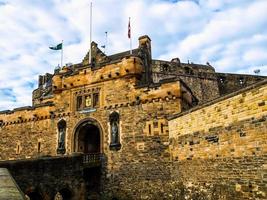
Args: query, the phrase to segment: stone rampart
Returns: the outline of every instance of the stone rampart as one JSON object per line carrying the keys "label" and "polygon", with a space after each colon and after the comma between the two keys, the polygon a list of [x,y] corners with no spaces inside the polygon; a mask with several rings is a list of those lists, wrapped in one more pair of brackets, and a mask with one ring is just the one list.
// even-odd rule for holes
{"label": "stone rampart", "polygon": [[[267,137],[267,81],[262,81],[255,85],[224,97],[219,98],[213,101],[172,117],[169,121],[170,141],[170,152],[173,163],[172,177],[174,182],[182,182],[187,187],[198,188],[198,192],[206,192],[206,199],[266,199],[267,192],[266,181],[267,145],[266,141]],[[208,194],[218,195],[216,197],[207,197]],[[223,195],[218,194],[223,190]]]}

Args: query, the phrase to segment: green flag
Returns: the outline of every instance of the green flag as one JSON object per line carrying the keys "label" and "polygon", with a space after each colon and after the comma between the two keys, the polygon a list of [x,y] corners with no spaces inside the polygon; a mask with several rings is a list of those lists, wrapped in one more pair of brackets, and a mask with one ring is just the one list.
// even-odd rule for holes
{"label": "green flag", "polygon": [[53,50],[61,50],[62,48],[62,43],[59,44],[55,46],[51,47],[48,47]]}

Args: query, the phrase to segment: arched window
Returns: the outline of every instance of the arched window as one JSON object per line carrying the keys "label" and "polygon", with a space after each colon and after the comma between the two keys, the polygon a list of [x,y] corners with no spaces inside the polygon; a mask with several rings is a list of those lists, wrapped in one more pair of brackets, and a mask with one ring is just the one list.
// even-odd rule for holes
{"label": "arched window", "polygon": [[244,82],[244,77],[240,77],[239,79],[239,83],[240,85],[244,85],[245,81]]}
{"label": "arched window", "polygon": [[109,117],[110,127],[110,134],[111,132],[110,139],[110,149],[113,150],[119,150],[121,148],[120,139],[120,130],[119,125],[120,117],[118,113],[116,112],[112,112]]}
{"label": "arched window", "polygon": [[64,154],[66,150],[65,147],[65,143],[66,127],[66,121],[62,119],[62,120],[59,121],[57,126],[58,128],[58,144],[57,153],[60,154]]}
{"label": "arched window", "polygon": [[192,69],[188,67],[184,67],[185,73],[191,75],[193,75],[194,74]]}
{"label": "arched window", "polygon": [[170,70],[170,66],[167,64],[163,64],[162,67],[162,72],[169,72]]}

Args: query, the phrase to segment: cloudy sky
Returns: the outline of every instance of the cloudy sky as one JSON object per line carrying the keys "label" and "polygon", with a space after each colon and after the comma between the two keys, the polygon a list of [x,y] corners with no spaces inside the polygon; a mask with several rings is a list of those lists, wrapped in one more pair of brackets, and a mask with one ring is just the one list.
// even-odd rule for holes
{"label": "cloudy sky", "polygon": [[[208,61],[220,72],[229,72],[253,74],[254,69],[261,69],[261,75],[267,75],[267,0],[139,0],[93,0],[93,38],[100,46],[105,44],[105,31],[109,32],[106,53],[111,54],[130,49],[127,34],[128,17],[131,17],[133,48],[138,46],[138,37],[145,34],[149,35],[152,40],[153,59],[164,59],[169,60],[175,57],[179,57],[183,63],[189,60],[195,63],[204,63]],[[64,63],[78,63],[84,58],[89,46],[89,20],[90,0],[0,0],[0,110],[10,109],[22,106],[31,105],[31,91],[37,87],[38,74],[53,73],[54,69],[60,62],[60,52],[50,50],[48,46],[57,44],[64,40]]]}

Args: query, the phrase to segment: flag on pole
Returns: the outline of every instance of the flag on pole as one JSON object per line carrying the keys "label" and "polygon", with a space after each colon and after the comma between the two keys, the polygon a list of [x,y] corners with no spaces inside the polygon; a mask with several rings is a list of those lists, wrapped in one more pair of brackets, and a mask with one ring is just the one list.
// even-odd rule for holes
{"label": "flag on pole", "polygon": [[50,49],[55,50],[61,50],[63,45],[62,44],[61,42],[60,44],[57,44],[59,45],[49,47]]}
{"label": "flag on pole", "polygon": [[130,40],[130,54],[132,54],[132,44],[131,31],[130,18],[129,16],[128,30],[128,37]]}
{"label": "flag on pole", "polygon": [[63,39],[62,42],[58,44],[55,46],[50,46],[49,48],[52,50],[61,50],[61,67],[63,67]]}
{"label": "flag on pole", "polygon": [[129,40],[131,37],[131,28],[130,23],[130,19],[129,17],[128,30],[128,36]]}

